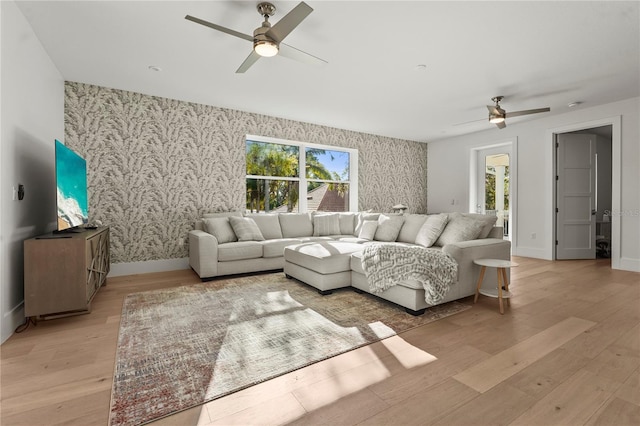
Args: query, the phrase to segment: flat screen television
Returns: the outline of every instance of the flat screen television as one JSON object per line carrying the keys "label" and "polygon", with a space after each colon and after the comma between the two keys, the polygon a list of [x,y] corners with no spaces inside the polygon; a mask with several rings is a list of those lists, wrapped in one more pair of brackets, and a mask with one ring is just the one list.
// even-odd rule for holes
{"label": "flat screen television", "polygon": [[56,139],[55,144],[55,167],[57,191],[57,229],[59,232],[69,230],[88,223],[87,177],[85,159]]}

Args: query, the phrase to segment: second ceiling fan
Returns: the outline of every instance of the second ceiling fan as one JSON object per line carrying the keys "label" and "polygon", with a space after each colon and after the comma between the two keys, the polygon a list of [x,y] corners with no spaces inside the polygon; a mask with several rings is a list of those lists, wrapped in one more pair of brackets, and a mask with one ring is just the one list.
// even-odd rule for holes
{"label": "second ceiling fan", "polygon": [[264,19],[262,25],[254,30],[253,36],[236,31],[189,15],[185,15],[186,19],[239,38],[253,42],[253,49],[249,55],[236,71],[236,73],[244,73],[261,57],[271,57],[279,54],[285,57],[312,64],[322,64],[327,62],[315,56],[281,42],[314,10],[304,2],[300,3],[285,16],[272,26],[268,19],[275,14],[276,8],[272,3],[262,2],[257,5],[257,10]]}
{"label": "second ceiling fan", "polygon": [[493,106],[487,105],[489,112],[489,122],[496,125],[499,129],[505,128],[506,124],[505,120],[508,118],[526,115],[547,112],[551,111],[549,107],[536,109],[526,110],[511,112],[506,112],[500,105],[500,101],[505,97],[501,96],[496,96],[491,99],[496,103]]}

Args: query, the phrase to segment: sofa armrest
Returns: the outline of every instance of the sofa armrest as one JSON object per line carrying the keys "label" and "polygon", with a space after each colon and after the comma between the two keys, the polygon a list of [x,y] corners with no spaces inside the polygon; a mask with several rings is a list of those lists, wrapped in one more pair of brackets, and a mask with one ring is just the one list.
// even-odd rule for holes
{"label": "sofa armrest", "polygon": [[189,232],[189,264],[199,276],[201,278],[205,278],[212,277],[217,275],[218,252],[218,240],[212,235],[200,230],[193,230]]}
{"label": "sofa armrest", "polygon": [[492,238],[486,238],[484,239],[479,239],[459,242],[446,245],[442,248],[442,251],[449,254],[460,263],[458,259],[462,260],[467,257],[472,261],[476,259],[486,258],[510,260],[511,253],[511,242],[507,240]]}
{"label": "sofa armrest", "polygon": [[442,251],[452,256],[458,264],[458,276],[460,277],[469,275],[473,277],[474,260],[486,258],[507,260],[511,260],[511,242],[507,240],[492,238],[485,238],[449,244],[443,247]]}

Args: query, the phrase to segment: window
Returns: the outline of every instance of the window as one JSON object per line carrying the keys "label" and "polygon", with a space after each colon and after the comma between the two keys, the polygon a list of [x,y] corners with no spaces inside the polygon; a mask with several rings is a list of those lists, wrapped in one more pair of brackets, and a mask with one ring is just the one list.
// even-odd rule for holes
{"label": "window", "polygon": [[248,136],[246,142],[246,208],[248,212],[300,212],[323,211],[342,211],[357,210],[357,150],[252,136]]}

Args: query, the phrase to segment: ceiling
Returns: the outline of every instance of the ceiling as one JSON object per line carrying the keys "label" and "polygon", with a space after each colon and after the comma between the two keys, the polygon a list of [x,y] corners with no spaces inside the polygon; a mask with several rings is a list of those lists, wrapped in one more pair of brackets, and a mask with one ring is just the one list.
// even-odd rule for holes
{"label": "ceiling", "polygon": [[[334,1],[307,1],[314,11],[286,38],[285,43],[329,61],[320,68],[281,57],[261,58],[245,75],[234,72],[251,51],[251,43],[183,19],[188,14],[250,35],[262,20],[255,8],[258,1],[70,1],[16,2],[64,79],[181,100],[241,110],[368,133],[418,141],[430,141],[484,130],[501,131],[487,121],[492,96],[505,95],[501,105],[507,112],[549,106],[552,112],[507,119],[508,126],[568,111],[570,102],[582,102],[577,109],[640,96],[640,2],[585,2],[563,1],[536,2]],[[278,10],[270,22],[275,23],[299,2],[273,0]],[[162,71],[149,70],[149,66],[161,67]]]}

